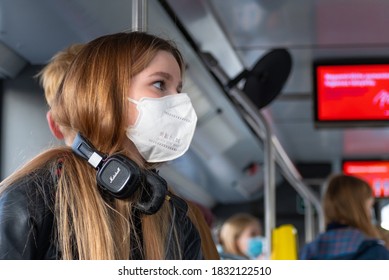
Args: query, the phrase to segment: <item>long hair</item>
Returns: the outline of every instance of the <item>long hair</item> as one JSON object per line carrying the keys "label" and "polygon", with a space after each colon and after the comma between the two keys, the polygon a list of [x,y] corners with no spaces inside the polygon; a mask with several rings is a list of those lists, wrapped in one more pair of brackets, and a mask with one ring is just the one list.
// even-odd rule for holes
{"label": "long hair", "polygon": [[261,227],[259,219],[247,213],[239,213],[232,216],[225,221],[222,226],[220,230],[219,236],[219,240],[225,252],[228,253],[242,256],[246,256],[245,253],[240,250],[237,244],[237,241],[242,233],[249,225],[254,224],[258,225],[259,229]]}
{"label": "long hair", "polygon": [[[8,185],[29,173],[45,168],[56,170],[60,161],[61,171],[56,187],[54,211],[59,250],[63,259],[128,259],[132,254],[130,249],[143,245],[141,252],[143,259],[164,259],[167,251],[165,247],[169,232],[177,232],[171,229],[171,214],[169,202],[165,202],[160,210],[154,215],[142,217],[142,236],[138,236],[133,213],[134,204],[140,199],[140,190],[127,200],[120,200],[102,195],[96,183],[96,171],[85,161],[77,157],[68,146],[47,151],[38,156],[22,169],[6,180],[3,184]],[[88,43],[80,50],[67,71],[61,86],[51,104],[52,118],[69,134],[80,132],[101,152],[106,154],[123,153],[133,160],[142,168],[150,168],[141,157],[133,144],[125,135],[126,123],[129,108],[127,98],[132,78],[147,67],[159,50],[168,51],[175,57],[182,71],[183,61],[180,53],[173,43],[155,36],[140,32],[130,32],[103,36]],[[180,252],[176,251],[175,258],[180,258]]]}
{"label": "long hair", "polygon": [[370,214],[368,212],[365,205],[368,199],[373,197],[373,193],[371,188],[368,183],[363,180],[356,177],[342,174],[338,174],[331,177],[328,183],[326,191],[323,200],[323,204],[326,224],[334,223],[334,222],[348,225],[356,228],[362,231],[368,236],[377,238],[378,236],[377,232],[371,220]]}
{"label": "long hair", "polygon": [[83,47],[83,44],[74,44],[69,46],[63,50],[57,53],[51,58],[49,62],[35,77],[40,79],[38,80],[42,86],[44,90],[46,100],[49,106],[51,107],[52,100],[55,98],[58,88],[63,78],[73,59]]}

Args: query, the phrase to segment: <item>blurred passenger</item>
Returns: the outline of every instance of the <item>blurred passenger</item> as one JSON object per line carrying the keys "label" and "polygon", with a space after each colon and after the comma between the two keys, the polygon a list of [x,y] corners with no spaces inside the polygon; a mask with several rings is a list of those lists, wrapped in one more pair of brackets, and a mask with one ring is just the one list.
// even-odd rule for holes
{"label": "blurred passenger", "polygon": [[267,245],[263,236],[262,235],[262,228],[258,218],[248,213],[240,213],[232,216],[225,221],[221,227],[219,235],[219,241],[221,246],[220,250],[221,258],[228,259],[260,259],[264,258],[264,253],[266,249]]}
{"label": "blurred passenger", "polygon": [[377,228],[380,234],[381,239],[385,242],[385,246],[389,251],[389,230],[386,229],[380,226],[377,226]]}
{"label": "blurred passenger", "polygon": [[374,199],[372,190],[368,183],[356,177],[339,174],[331,177],[328,184],[324,197],[323,204],[326,223],[326,231],[318,236],[315,240],[303,247],[300,255],[300,259],[315,259],[319,260],[324,259],[389,259],[389,251],[384,247],[377,230],[372,222],[372,208],[374,203]]}

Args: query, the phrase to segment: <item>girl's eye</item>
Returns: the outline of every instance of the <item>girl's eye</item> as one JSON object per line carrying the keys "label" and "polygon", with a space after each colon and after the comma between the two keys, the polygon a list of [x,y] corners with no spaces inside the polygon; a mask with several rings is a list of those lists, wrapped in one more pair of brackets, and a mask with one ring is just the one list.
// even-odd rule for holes
{"label": "girl's eye", "polygon": [[155,83],[154,81],[153,86],[162,91],[166,90],[165,89],[165,82],[163,81],[158,81],[156,82]]}

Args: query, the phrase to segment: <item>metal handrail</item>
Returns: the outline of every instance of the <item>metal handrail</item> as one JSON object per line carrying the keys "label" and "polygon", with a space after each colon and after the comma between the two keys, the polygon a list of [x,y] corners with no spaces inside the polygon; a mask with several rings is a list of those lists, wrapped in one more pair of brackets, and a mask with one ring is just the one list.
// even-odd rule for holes
{"label": "metal handrail", "polygon": [[147,30],[148,25],[147,16],[147,0],[132,0],[132,30],[135,31],[142,31],[146,32]]}
{"label": "metal handrail", "polygon": [[[243,116],[257,135],[264,143],[265,156],[264,163],[264,176],[265,180],[264,185],[265,217],[265,237],[271,240],[271,233],[275,226],[275,170],[274,165],[275,161],[279,165],[284,176],[296,191],[303,197],[304,201],[310,202],[315,208],[318,214],[319,228],[321,232],[324,228],[324,218],[322,208],[319,200],[315,195],[302,181],[301,176],[287,155],[276,137],[273,133],[265,117],[240,89],[235,86],[230,87],[225,86],[225,90],[242,108],[244,112]],[[223,69],[219,65],[216,59],[210,53],[201,53],[203,60],[217,78],[222,85],[229,85],[229,78]],[[305,209],[306,237],[306,241],[312,240],[313,234],[313,214],[309,205]]]}

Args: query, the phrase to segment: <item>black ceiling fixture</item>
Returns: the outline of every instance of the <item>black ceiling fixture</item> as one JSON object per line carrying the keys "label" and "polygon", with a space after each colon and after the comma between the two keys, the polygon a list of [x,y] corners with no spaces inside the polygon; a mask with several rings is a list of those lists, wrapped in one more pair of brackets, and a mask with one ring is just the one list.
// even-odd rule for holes
{"label": "black ceiling fixture", "polygon": [[245,78],[246,80],[243,89],[243,91],[258,108],[262,109],[274,100],[280,93],[290,73],[292,65],[292,61],[291,56],[287,50],[279,48],[271,50],[258,60],[252,69],[243,71],[235,78],[229,82],[227,86],[230,88],[236,85],[241,79]]}

